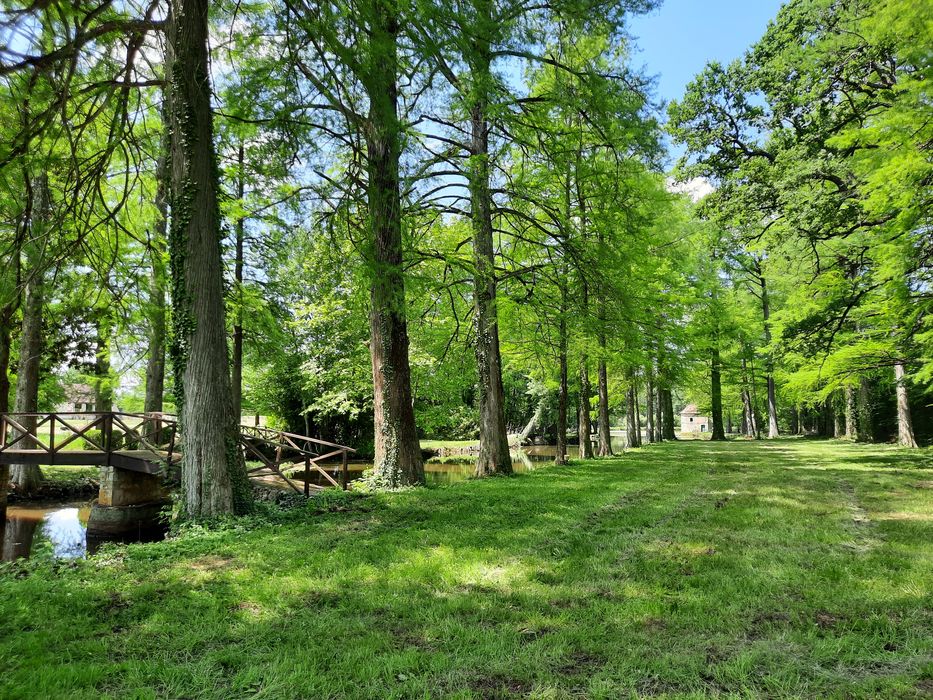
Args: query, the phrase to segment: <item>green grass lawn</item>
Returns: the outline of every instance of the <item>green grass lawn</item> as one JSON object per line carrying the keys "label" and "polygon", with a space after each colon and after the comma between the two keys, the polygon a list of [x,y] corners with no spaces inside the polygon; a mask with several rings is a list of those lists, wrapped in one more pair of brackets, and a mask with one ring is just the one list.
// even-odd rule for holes
{"label": "green grass lawn", "polygon": [[447,448],[460,448],[465,447],[478,446],[479,444],[478,440],[420,440],[420,447],[425,450]]}
{"label": "green grass lawn", "polygon": [[72,485],[83,481],[89,479],[97,480],[100,475],[100,467],[94,466],[52,466],[42,465],[40,469],[45,479],[51,482],[62,485]]}
{"label": "green grass lawn", "polygon": [[355,499],[351,509],[321,515],[302,511],[271,524],[186,535],[176,541],[138,546],[72,567],[45,565],[24,577],[11,568],[0,577],[0,697],[333,698],[491,698],[756,697],[921,698],[933,693],[933,461],[930,451],[910,454],[890,448],[798,440],[770,442],[690,443],[648,447],[620,457],[440,488]]}

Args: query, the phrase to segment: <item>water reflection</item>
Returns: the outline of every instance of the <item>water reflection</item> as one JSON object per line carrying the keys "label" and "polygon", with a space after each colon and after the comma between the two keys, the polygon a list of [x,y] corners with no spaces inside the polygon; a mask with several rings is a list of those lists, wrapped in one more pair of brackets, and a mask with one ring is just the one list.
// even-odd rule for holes
{"label": "water reflection", "polygon": [[[459,456],[430,460],[424,464],[426,479],[429,484],[448,484],[464,481],[474,476],[475,460],[468,454]],[[519,473],[530,471],[538,467],[552,463],[557,453],[556,445],[530,445],[510,451],[514,472]],[[348,470],[350,480],[359,478],[374,465],[370,462],[349,463]],[[613,435],[611,439],[611,447],[615,453],[621,453],[624,446],[624,438]],[[339,481],[340,464],[323,465],[332,477]],[[579,447],[571,444],[567,449],[568,458],[575,459],[579,455]],[[320,485],[328,485],[324,478],[314,471],[311,482]],[[302,475],[299,471],[295,476],[299,481]]]}
{"label": "water reflection", "polygon": [[29,556],[41,549],[46,550],[56,558],[66,559],[84,557],[87,550],[86,526],[90,509],[89,505],[81,503],[27,503],[7,506],[0,553],[0,560],[9,561]]}

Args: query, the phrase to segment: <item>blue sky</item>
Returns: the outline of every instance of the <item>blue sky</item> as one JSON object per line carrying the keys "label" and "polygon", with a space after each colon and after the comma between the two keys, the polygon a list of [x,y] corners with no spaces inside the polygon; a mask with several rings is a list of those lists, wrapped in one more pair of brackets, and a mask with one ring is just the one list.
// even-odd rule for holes
{"label": "blue sky", "polygon": [[660,8],[646,15],[632,18],[629,23],[629,29],[638,46],[632,60],[635,67],[644,67],[646,74],[657,77],[656,96],[668,101],[681,98],[687,84],[703,67],[707,62],[714,59],[726,63],[741,56],[748,47],[762,36],[770,19],[774,17],[782,4],[781,0],[665,0]]}

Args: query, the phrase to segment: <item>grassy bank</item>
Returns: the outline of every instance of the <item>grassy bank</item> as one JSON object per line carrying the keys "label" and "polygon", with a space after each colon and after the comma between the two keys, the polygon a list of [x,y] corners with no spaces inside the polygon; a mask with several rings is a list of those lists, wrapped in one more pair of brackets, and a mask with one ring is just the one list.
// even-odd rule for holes
{"label": "grassy bank", "polygon": [[301,513],[276,524],[188,535],[176,541],[134,547],[74,566],[47,566],[24,577],[9,571],[0,577],[0,697],[366,698],[611,698],[642,696],[928,697],[933,688],[933,470],[931,454],[790,439],[773,443],[694,443],[654,446],[611,459],[434,489],[354,500],[331,514]]}
{"label": "grassy bank", "polygon": [[[28,500],[87,498],[95,496],[98,491],[100,471],[99,467],[93,466],[41,466],[43,481],[38,492],[30,496]],[[22,499],[11,487],[9,495],[11,502]]]}

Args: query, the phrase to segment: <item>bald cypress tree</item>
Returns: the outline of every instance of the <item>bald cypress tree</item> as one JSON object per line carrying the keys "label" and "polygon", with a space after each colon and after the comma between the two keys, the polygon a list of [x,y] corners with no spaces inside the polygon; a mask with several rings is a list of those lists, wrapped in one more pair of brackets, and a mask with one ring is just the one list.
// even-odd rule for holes
{"label": "bald cypress tree", "polygon": [[[38,409],[40,369],[43,346],[42,319],[45,300],[45,279],[48,263],[45,258],[46,236],[51,216],[51,206],[48,175],[43,173],[32,179],[30,190],[31,201],[27,239],[23,247],[25,259],[22,293],[22,319],[18,349],[19,355],[14,410],[19,413],[35,413]],[[27,495],[35,492],[41,484],[42,476],[39,466],[30,464],[13,464],[10,469],[10,481],[17,491]],[[35,431],[36,417],[24,416],[21,421],[26,430]],[[33,448],[32,440],[25,439],[18,443],[19,448]]]}
{"label": "bald cypress tree", "polygon": [[174,364],[183,449],[182,480],[185,513],[191,518],[206,518],[248,509],[250,499],[243,458],[238,442],[238,420],[234,417],[226,341],[221,244],[221,223],[218,201],[219,182],[213,136],[213,121],[207,48],[209,0],[173,0],[169,37],[172,58],[170,72],[172,100],[171,119],[172,176],[170,246],[173,312],[172,360]]}

